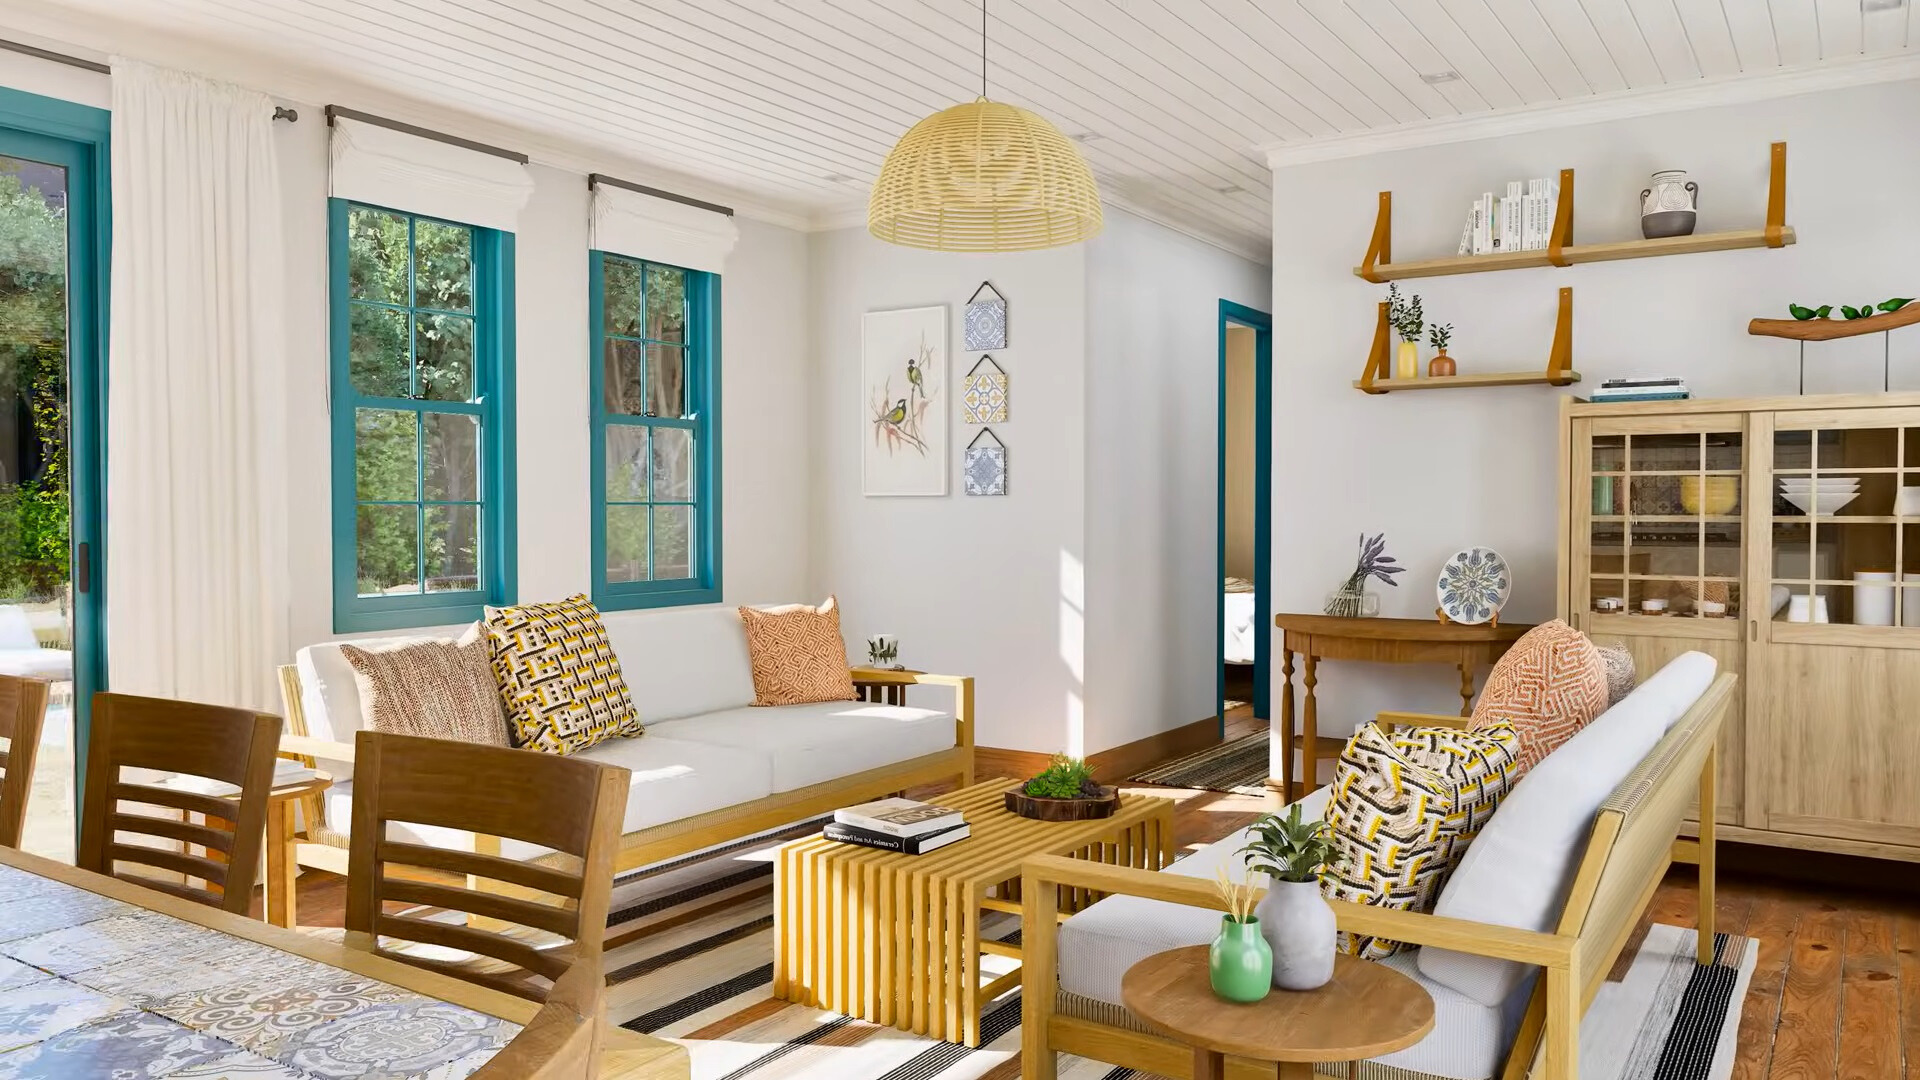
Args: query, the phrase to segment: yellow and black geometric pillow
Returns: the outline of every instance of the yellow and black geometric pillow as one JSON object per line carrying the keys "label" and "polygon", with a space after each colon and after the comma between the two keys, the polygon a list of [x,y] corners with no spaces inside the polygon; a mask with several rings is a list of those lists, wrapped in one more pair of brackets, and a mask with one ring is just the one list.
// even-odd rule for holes
{"label": "yellow and black geometric pillow", "polygon": [[517,747],[564,755],[578,752],[614,736],[640,736],[642,727],[597,608],[582,594],[558,602],[487,609],[483,625],[512,740]]}
{"label": "yellow and black geometric pillow", "polygon": [[[1516,778],[1520,739],[1511,724],[1497,724],[1473,733],[1443,728],[1397,729],[1390,733],[1371,723],[1356,732],[1341,755],[1325,820],[1341,862],[1323,878],[1323,893],[1333,899],[1413,911],[1430,910],[1444,882]],[[1382,959],[1400,950],[1402,943],[1340,932],[1340,950],[1369,959]]]}

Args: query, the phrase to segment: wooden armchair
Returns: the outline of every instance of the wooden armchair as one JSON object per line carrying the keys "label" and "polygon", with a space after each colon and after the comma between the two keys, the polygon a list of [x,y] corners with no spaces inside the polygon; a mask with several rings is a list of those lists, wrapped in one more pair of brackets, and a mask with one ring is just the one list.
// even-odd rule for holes
{"label": "wooden armchair", "polygon": [[31,792],[36,758],[48,703],[50,685],[46,680],[17,676],[0,676],[0,736],[8,740],[6,750],[0,752],[0,846],[19,848]]}
{"label": "wooden armchair", "polygon": [[[1680,828],[1697,794],[1700,811],[1699,963],[1713,960],[1713,789],[1717,759],[1716,743],[1738,676],[1723,673],[1605,802],[1592,828],[1572,889],[1555,930],[1545,933],[1342,902],[1332,902],[1340,930],[1539,966],[1544,969],[1501,1075],[1504,1080],[1578,1080],[1579,1022],[1631,936],[1680,843]],[[1144,1032],[1057,1012],[1059,891],[1068,888],[1119,894],[1220,911],[1217,888],[1211,880],[1039,856],[1023,865],[1023,1079],[1056,1080],[1056,1053],[1067,1052],[1181,1080],[1192,1075],[1191,1049]],[[1227,1076],[1236,1080],[1273,1076],[1273,1065],[1229,1058]],[[1381,723],[1460,723],[1460,719],[1385,712]]]}

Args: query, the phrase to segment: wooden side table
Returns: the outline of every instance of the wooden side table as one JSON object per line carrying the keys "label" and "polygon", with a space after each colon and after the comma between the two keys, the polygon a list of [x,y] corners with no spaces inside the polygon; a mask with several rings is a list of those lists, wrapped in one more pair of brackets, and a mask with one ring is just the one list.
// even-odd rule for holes
{"label": "wooden side table", "polygon": [[1434,1003],[1426,991],[1413,980],[1383,965],[1343,955],[1337,957],[1333,980],[1318,990],[1303,992],[1275,990],[1259,1003],[1233,1004],[1214,995],[1208,980],[1208,946],[1193,946],[1155,954],[1133,965],[1123,977],[1122,996],[1125,1007],[1148,1026],[1194,1048],[1193,1080],[1222,1080],[1226,1055],[1278,1063],[1279,1080],[1312,1080],[1314,1063],[1359,1061],[1403,1049],[1421,1040],[1434,1026]]}
{"label": "wooden side table", "polygon": [[[1476,667],[1497,661],[1517,639],[1533,628],[1531,624],[1465,625],[1422,619],[1356,618],[1309,614],[1280,614],[1275,617],[1276,626],[1284,632],[1281,663],[1282,688],[1278,725],[1285,738],[1280,779],[1268,782],[1289,802],[1313,790],[1320,758],[1337,758],[1346,741],[1318,735],[1316,693],[1318,660],[1337,660],[1388,663],[1443,663],[1459,668],[1462,717],[1471,714]],[[1295,652],[1303,657],[1301,729],[1296,736],[1292,673]],[[1301,777],[1295,790],[1293,749],[1301,750]]]}
{"label": "wooden side table", "polygon": [[862,677],[878,673],[882,676],[927,674],[923,671],[903,667],[893,668],[875,668],[863,666],[855,666],[850,669],[857,693],[862,701],[897,706],[906,705],[906,685],[901,683],[868,681]]}
{"label": "wooden side table", "polygon": [[[333,781],[323,773],[309,779],[275,788],[268,794],[264,846],[267,872],[262,882],[265,893],[263,906],[264,922],[280,927],[295,928],[295,887],[298,867],[294,859],[295,839],[295,805],[316,805],[319,796],[332,786]],[[225,854],[215,849],[201,849],[204,856],[225,862]],[[231,828],[231,822],[220,822],[223,827]]]}

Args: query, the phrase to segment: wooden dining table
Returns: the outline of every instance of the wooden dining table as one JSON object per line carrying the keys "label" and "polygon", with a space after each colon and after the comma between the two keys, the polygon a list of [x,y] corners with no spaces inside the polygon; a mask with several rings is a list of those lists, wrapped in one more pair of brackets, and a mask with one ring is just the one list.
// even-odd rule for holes
{"label": "wooden dining table", "polygon": [[[533,1002],[313,936],[273,926],[9,848],[0,847],[0,1074],[251,1080],[342,1080],[347,1078],[453,1080],[467,1076],[505,1047],[540,1008]],[[684,1046],[609,1026],[598,1075],[606,1080],[687,1080],[690,1064]]]}

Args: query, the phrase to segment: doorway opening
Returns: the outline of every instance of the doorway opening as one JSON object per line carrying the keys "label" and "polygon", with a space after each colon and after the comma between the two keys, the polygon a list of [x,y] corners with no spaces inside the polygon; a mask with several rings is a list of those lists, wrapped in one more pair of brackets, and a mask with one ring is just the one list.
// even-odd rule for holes
{"label": "doorway opening", "polygon": [[1220,307],[1218,554],[1219,614],[1217,715],[1223,740],[1230,728],[1240,734],[1265,726],[1269,718],[1271,646],[1271,496],[1272,418],[1271,319],[1267,314],[1222,299]]}

